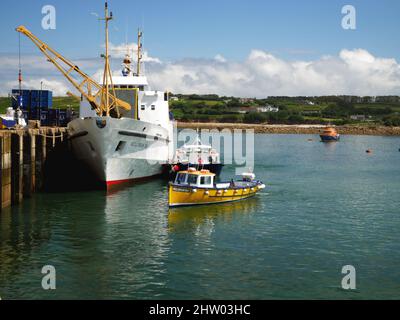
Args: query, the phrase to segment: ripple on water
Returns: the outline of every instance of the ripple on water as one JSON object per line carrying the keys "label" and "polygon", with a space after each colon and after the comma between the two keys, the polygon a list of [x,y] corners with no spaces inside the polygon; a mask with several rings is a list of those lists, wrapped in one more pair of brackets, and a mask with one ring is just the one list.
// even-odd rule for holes
{"label": "ripple on water", "polygon": [[[110,195],[98,191],[62,194],[37,194],[20,206],[1,212],[0,219],[0,294],[3,298],[49,298],[196,299],[338,299],[399,298],[400,272],[398,265],[400,250],[399,232],[400,224],[400,193],[399,138],[345,136],[340,143],[327,145],[316,141],[306,141],[311,136],[293,135],[256,135],[255,174],[267,184],[267,189],[253,199],[229,204],[167,210],[167,189],[164,181],[158,180],[131,187]],[[57,291],[50,294],[40,289],[41,278],[40,269],[44,264],[54,264],[57,269]],[[357,292],[347,292],[340,288],[342,265],[353,264],[357,270]],[[234,173],[234,166],[225,166],[222,176],[229,179]],[[373,156],[365,155],[366,148],[373,148]]]}

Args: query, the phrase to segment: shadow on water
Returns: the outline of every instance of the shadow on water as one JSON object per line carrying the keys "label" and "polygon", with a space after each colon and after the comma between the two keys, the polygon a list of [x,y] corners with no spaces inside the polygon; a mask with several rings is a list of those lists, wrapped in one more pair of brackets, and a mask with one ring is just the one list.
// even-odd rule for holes
{"label": "shadow on water", "polygon": [[51,150],[49,151],[44,165],[43,184],[44,191],[49,192],[68,192],[79,191],[100,190],[105,188],[96,177],[90,168],[82,162],[77,159],[72,152],[70,143],[67,141],[63,141],[57,145]]}

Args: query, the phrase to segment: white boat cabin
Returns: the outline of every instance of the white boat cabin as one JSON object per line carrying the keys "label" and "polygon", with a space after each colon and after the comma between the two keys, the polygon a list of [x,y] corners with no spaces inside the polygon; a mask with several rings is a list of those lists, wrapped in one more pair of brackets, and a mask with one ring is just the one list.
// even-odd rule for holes
{"label": "white boat cabin", "polygon": [[182,171],[177,174],[175,180],[175,184],[179,185],[195,187],[202,188],[213,188],[214,186],[214,182],[215,174],[209,172],[211,171],[207,170],[204,170],[198,171],[193,168],[189,168],[189,170],[187,171]]}
{"label": "white boat cabin", "polygon": [[219,153],[209,145],[203,145],[198,136],[194,144],[190,145],[185,144],[180,148],[176,150],[175,158],[172,162],[176,163],[205,164],[220,163]]}
{"label": "white boat cabin", "polygon": [[176,185],[187,186],[195,188],[214,188],[219,189],[238,188],[242,188],[251,187],[258,183],[255,180],[255,173],[242,173],[242,180],[238,181],[223,182],[217,183],[215,181],[215,175],[208,170],[201,170],[199,171],[194,168],[190,168],[186,171],[181,171],[177,173],[174,184]]}

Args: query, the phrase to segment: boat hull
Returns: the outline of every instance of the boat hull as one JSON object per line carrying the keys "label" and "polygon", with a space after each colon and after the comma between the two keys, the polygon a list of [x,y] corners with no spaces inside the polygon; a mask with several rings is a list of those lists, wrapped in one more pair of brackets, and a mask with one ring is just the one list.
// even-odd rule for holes
{"label": "boat hull", "polygon": [[327,135],[320,135],[321,141],[324,142],[331,142],[338,141],[340,140],[340,136],[338,135],[333,136]]}
{"label": "boat hull", "polygon": [[109,188],[118,185],[124,184],[157,176],[162,173],[162,165],[168,161],[168,153],[169,143],[168,130],[156,125],[146,122],[127,118],[117,119],[109,117],[92,117],[94,118],[76,119],[69,123],[70,138],[73,151],[76,157],[87,165],[94,173],[98,180],[102,182],[105,187]]}
{"label": "boat hull", "polygon": [[186,186],[171,184],[169,186],[169,207],[187,206],[202,205],[223,203],[244,200],[254,196],[265,187],[261,184],[255,185],[251,187],[243,188],[230,188],[226,189],[208,188],[197,188]]}

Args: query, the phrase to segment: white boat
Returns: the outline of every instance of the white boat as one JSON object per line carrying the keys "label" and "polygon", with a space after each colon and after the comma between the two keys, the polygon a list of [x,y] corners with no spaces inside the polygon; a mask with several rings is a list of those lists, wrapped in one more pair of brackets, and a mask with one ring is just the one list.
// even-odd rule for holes
{"label": "white boat", "polygon": [[198,134],[196,140],[193,144],[185,144],[180,148],[176,150],[174,158],[172,159],[170,176],[171,180],[175,178],[177,172],[181,170],[187,169],[191,167],[198,168],[199,170],[204,169],[208,170],[218,176],[220,175],[223,165],[220,160],[220,155],[217,150],[213,149],[211,145],[202,144]]}
{"label": "white boat", "polygon": [[164,92],[150,90],[146,76],[140,74],[140,54],[139,52],[137,73],[132,73],[131,58],[127,55],[124,60],[122,74],[121,76],[112,76],[113,87],[117,98],[129,103],[133,107],[129,110],[122,110],[119,118],[107,116],[100,117],[87,101],[82,99],[80,106],[80,117],[70,122],[68,126],[74,154],[80,160],[84,161],[93,171],[97,177],[108,188],[119,184],[153,177],[161,174],[163,167],[173,155],[173,120],[169,111],[168,95]]}

